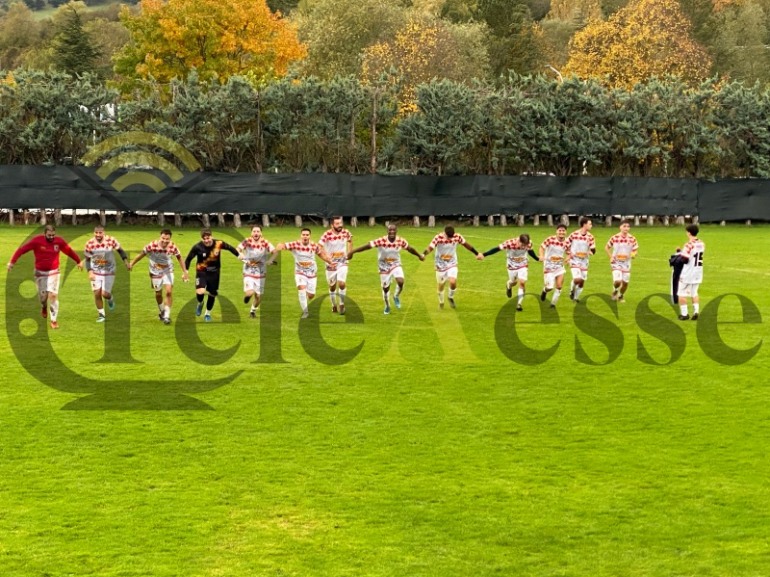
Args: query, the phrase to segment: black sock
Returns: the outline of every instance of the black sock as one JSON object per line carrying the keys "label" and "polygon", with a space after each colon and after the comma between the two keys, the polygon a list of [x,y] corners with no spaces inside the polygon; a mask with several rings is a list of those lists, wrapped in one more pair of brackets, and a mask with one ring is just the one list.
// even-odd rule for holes
{"label": "black sock", "polygon": [[204,295],[202,294],[196,294],[197,301],[200,303],[202,303],[204,298]]}
{"label": "black sock", "polygon": [[209,295],[207,299],[206,308],[206,310],[211,311],[213,308],[216,296]]}
{"label": "black sock", "polygon": [[245,296],[243,300],[244,304],[248,304],[251,299],[251,296]]}

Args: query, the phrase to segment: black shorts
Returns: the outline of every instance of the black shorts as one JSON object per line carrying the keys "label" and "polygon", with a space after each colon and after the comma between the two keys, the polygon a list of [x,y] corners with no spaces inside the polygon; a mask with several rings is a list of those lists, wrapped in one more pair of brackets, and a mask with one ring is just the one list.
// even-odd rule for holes
{"label": "black shorts", "polygon": [[220,281],[220,275],[219,271],[212,272],[208,271],[197,271],[196,276],[195,285],[196,289],[205,289],[210,295],[215,296],[217,295]]}

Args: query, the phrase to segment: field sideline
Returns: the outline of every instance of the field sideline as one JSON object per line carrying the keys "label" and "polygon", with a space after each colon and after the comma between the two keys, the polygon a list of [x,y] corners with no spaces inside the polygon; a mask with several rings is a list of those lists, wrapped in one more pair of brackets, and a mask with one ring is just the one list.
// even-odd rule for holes
{"label": "field sideline", "polygon": [[[457,309],[438,310],[432,255],[423,263],[402,251],[406,280],[402,309],[383,316],[374,250],[354,255],[348,280],[351,311],[345,318],[331,313],[322,275],[312,319],[301,323],[289,254],[270,270],[260,319],[249,319],[241,298],[240,261],[224,253],[221,293],[211,324],[194,317],[194,289],[177,275],[171,327],[159,323],[144,260],[131,272],[118,270],[115,310],[99,325],[86,274],[70,268],[62,287],[59,331],[44,329],[31,282],[32,256],[25,255],[10,274],[4,265],[33,228],[0,226],[2,299],[0,418],[0,574],[4,576],[388,576],[765,576],[770,565],[770,490],[768,374],[768,226],[704,226],[700,235],[707,245],[701,309],[723,296],[718,312],[719,327],[675,320],[676,312],[656,295],[669,291],[668,255],[686,240],[683,228],[632,227],[640,245],[625,304],[608,305],[611,277],[603,245],[618,229],[595,225],[598,253],[592,260],[581,312],[564,291],[556,313],[540,312],[541,264],[531,262],[525,310],[515,316],[505,293],[505,255],[499,252],[481,263],[461,247]],[[526,230],[537,247],[552,228],[457,227],[480,252]],[[159,228],[108,227],[132,256],[159,234]],[[439,229],[401,227],[398,232],[421,252]],[[173,239],[184,255],[199,238],[199,229],[175,229]],[[58,229],[80,254],[91,226]],[[274,243],[299,238],[298,228],[265,228],[264,236]],[[385,234],[385,227],[352,229],[355,247]],[[215,229],[215,237],[236,244],[250,229]],[[725,347],[759,350],[740,363]]]}

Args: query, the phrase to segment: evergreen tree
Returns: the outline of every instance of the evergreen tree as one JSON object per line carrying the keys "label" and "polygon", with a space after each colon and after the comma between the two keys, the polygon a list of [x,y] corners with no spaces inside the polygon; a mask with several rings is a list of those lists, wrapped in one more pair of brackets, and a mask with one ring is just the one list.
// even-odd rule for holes
{"label": "evergreen tree", "polygon": [[96,62],[100,55],[98,48],[84,29],[82,21],[78,12],[75,8],[69,8],[53,42],[53,59],[55,67],[74,76],[85,72],[94,73],[96,68]]}

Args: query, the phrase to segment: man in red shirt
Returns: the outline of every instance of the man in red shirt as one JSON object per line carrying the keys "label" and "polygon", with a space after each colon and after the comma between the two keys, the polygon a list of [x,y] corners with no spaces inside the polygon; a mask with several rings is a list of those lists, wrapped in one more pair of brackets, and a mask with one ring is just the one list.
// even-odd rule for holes
{"label": "man in red shirt", "polygon": [[78,270],[83,270],[83,264],[80,258],[64,239],[56,235],[54,225],[47,225],[44,230],[44,234],[34,237],[16,250],[7,266],[9,272],[21,256],[26,253],[32,251],[35,257],[34,274],[42,308],[41,315],[46,318],[50,307],[51,328],[55,329],[60,328],[57,321],[58,311],[58,294],[60,278],[59,264],[61,251],[77,263]]}

